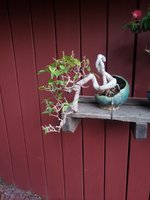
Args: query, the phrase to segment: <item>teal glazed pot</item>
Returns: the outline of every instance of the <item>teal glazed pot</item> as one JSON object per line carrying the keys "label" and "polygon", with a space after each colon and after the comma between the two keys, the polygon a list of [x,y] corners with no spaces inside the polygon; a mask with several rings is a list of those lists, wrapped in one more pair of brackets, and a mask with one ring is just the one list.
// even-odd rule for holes
{"label": "teal glazed pot", "polygon": [[121,105],[128,99],[130,91],[129,85],[127,80],[120,76],[116,75],[113,76],[115,79],[116,77],[117,83],[119,86],[120,90],[112,97],[107,96],[103,94],[96,94],[95,97],[96,101],[100,106],[100,107],[108,110],[112,110],[112,109],[114,110],[119,108],[120,106]]}

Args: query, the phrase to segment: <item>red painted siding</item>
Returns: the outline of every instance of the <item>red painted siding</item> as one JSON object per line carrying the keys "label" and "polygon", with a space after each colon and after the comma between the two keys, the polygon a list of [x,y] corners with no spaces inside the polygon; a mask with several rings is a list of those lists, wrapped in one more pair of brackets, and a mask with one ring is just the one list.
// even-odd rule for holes
{"label": "red painted siding", "polygon": [[[89,120],[85,119],[87,120],[83,120],[83,142],[84,164],[84,186],[85,198],[86,200],[97,199],[104,199],[104,168],[105,162],[104,164],[105,152],[105,122],[102,120]],[[96,57],[99,52],[106,54],[106,40],[107,34],[106,36],[107,28],[107,6],[106,2],[97,1],[97,5],[93,4],[93,1],[89,1],[83,0],[85,1],[81,1],[81,45],[82,49],[81,50],[82,56],[85,55],[90,58],[91,67],[95,66],[95,61]],[[87,89],[83,89],[83,95],[94,95],[94,91],[92,87]]]}
{"label": "red painted siding", "polygon": [[[146,97],[146,91],[149,86],[150,58],[144,51],[145,46],[150,46],[149,33],[145,33],[138,36],[136,41],[133,34],[122,29],[123,24],[130,19],[130,14],[132,10],[138,6],[145,12],[149,1],[143,0],[142,2],[125,0],[121,1],[113,0],[102,1],[82,0],[75,1],[63,0],[47,0],[43,1],[25,0],[20,1],[16,0],[11,1],[1,0],[0,5],[0,142],[0,176],[10,183],[15,184],[21,188],[31,190],[39,194],[48,200],[142,200],[148,200],[150,191],[150,175],[149,171],[150,165],[150,138],[142,141],[138,141],[133,138],[130,128],[130,124],[111,121],[84,119],[74,134],[64,134],[66,133],[44,135],[41,129],[41,124],[48,123],[49,119],[41,114],[42,107],[41,100],[45,97],[44,93],[38,91],[38,86],[42,84],[44,80],[45,76],[37,77],[37,71],[47,65],[54,57],[58,57],[64,51],[69,55],[73,49],[76,56],[80,58],[85,55],[90,59],[91,66],[94,71],[96,57],[99,52],[107,56],[107,68],[110,73],[118,74],[123,76],[129,81],[131,88],[131,95],[143,97]],[[94,90],[89,88],[82,91],[83,95],[94,95]]]}

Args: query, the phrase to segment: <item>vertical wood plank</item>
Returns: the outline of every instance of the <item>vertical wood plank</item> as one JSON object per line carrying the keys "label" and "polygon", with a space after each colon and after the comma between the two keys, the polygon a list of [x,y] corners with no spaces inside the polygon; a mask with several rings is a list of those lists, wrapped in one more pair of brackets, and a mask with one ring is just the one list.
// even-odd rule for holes
{"label": "vertical wood plank", "polygon": [[99,199],[103,199],[104,197],[104,147],[104,121],[102,120],[95,120],[97,119],[92,120],[86,119],[84,122],[84,181],[85,199],[89,200],[92,199],[96,200]]}
{"label": "vertical wood plank", "polygon": [[[85,119],[83,122],[83,129],[84,141],[83,139],[84,147],[84,181],[85,199],[88,200],[94,199],[92,200],[103,199],[104,197],[104,159],[105,153],[104,149],[105,141],[105,122],[102,120],[89,120]],[[92,1],[87,1],[81,0],[81,40],[82,56],[85,56],[90,59],[90,65],[93,71],[96,73],[98,72],[95,69],[95,62],[98,54],[100,53],[106,55],[106,33],[107,11],[107,2],[103,1],[96,1],[95,3]],[[83,90],[83,95],[95,95],[95,91],[92,87],[92,83],[88,88]]]}
{"label": "vertical wood plank", "polygon": [[[105,177],[106,177],[105,184],[105,198],[109,200],[110,199],[125,199],[126,193],[126,184],[127,168],[128,150],[128,146],[129,128],[128,124],[123,123],[119,123],[114,121],[112,122],[107,122],[106,133],[106,163],[105,167],[106,172]],[[120,131],[121,125],[124,129]]]}
{"label": "vertical wood plank", "polygon": [[[135,5],[135,2],[127,1],[122,1],[118,2],[117,0],[109,0],[108,17],[108,40],[107,67],[107,71],[111,74],[116,74],[122,76],[127,79],[131,87],[132,81],[132,66],[134,38],[132,34],[128,33],[123,29],[123,25],[128,21],[128,15],[130,18],[130,8]],[[128,154],[129,128],[129,124],[119,122],[111,121],[106,122],[106,158],[105,179],[105,199],[110,200],[118,200],[126,198],[126,186],[127,176]],[[128,37],[125,35],[128,34]]]}
{"label": "vertical wood plank", "polygon": [[[31,0],[31,11],[33,31],[34,40],[35,58],[35,63],[37,71],[43,68],[51,62],[52,58],[56,58],[56,44],[55,31],[54,8],[53,1],[48,0],[43,2],[39,0],[37,1]],[[44,135],[44,132],[42,132],[44,142],[45,164],[46,171],[47,187],[48,193],[46,199],[65,199],[64,194],[64,187],[63,168],[62,155],[61,136],[60,134],[52,133],[48,135]],[[48,77],[43,74],[38,77],[38,86],[45,84]],[[42,120],[41,125],[49,124],[54,122],[47,116],[43,115],[41,117]],[[49,97],[49,94],[45,94],[45,92],[40,92],[40,101],[41,111],[44,109],[41,103],[43,99]]]}
{"label": "vertical wood plank", "polygon": [[29,176],[31,187],[30,189],[34,192],[38,192],[40,195],[45,196],[46,191],[45,190],[45,172],[43,154],[43,147],[41,133],[39,103],[38,95],[37,90],[37,86],[35,66],[33,55],[33,47],[31,27],[31,21],[30,17],[28,1],[19,1],[17,0],[12,2],[10,0],[8,3],[10,19],[11,28],[12,32],[14,53],[15,58],[16,70],[17,78],[18,90],[20,97],[21,108],[22,118],[22,125],[24,132],[25,143],[27,150],[26,149],[29,172]]}
{"label": "vertical wood plank", "polygon": [[149,153],[150,149],[149,150],[150,142],[149,135],[148,138],[145,140],[138,141],[136,140],[132,137],[131,144],[130,163],[129,170],[129,174],[128,193],[128,199],[130,200],[134,198],[138,200],[143,199],[148,199],[149,195],[150,181],[149,173],[148,173],[150,165]]}
{"label": "vertical wood plank", "polygon": [[8,139],[10,142],[10,150],[12,162],[12,166],[14,174],[14,183],[19,186],[25,188],[29,188],[29,175],[27,157],[24,133],[22,121],[22,117],[20,105],[20,100],[16,72],[14,56],[12,39],[11,34],[11,30],[8,17],[7,6],[5,1],[1,1],[0,6],[0,25],[1,29],[0,46],[0,58],[1,62],[0,71],[0,76],[1,92],[3,99],[3,108],[5,113],[5,117],[8,135]]}
{"label": "vertical wood plank", "polygon": [[[129,172],[129,177],[128,194],[128,198],[129,200],[134,199],[140,200],[141,199],[149,199],[150,183],[150,176],[149,172],[150,164],[150,158],[149,154],[150,150],[150,139],[149,135],[150,131],[150,126],[148,129],[148,137],[146,140],[140,141],[136,141],[132,136],[131,145],[130,161]],[[149,77],[150,71],[149,62],[150,64],[150,58],[144,50],[147,46],[149,49],[150,43],[150,37],[149,39],[150,33],[146,32],[138,35],[137,48],[135,78],[134,96],[139,97],[147,97],[147,89],[150,85]],[[139,6],[142,11],[144,16],[146,14],[149,3],[149,1],[145,0],[144,1],[140,1],[140,5]]]}
{"label": "vertical wood plank", "polygon": [[[83,185],[82,162],[82,134],[81,125],[80,125],[73,135],[72,134],[62,133],[63,154],[64,164],[65,191],[65,195],[67,200],[77,200],[75,199],[82,200],[83,198]],[[79,12],[79,8],[78,1],[72,1],[71,4],[69,0],[56,0],[55,3],[56,24],[57,40],[57,46],[58,56],[62,56],[62,51],[66,52],[64,53],[70,55],[72,50],[74,51],[76,57],[80,59],[80,35]]]}
{"label": "vertical wood plank", "polygon": [[8,135],[6,122],[4,110],[2,98],[1,91],[0,89],[0,142],[1,140],[0,149],[0,174],[1,178],[2,178],[8,182],[13,183],[14,181],[14,177],[12,165],[12,161],[11,154],[10,150],[9,141]]}

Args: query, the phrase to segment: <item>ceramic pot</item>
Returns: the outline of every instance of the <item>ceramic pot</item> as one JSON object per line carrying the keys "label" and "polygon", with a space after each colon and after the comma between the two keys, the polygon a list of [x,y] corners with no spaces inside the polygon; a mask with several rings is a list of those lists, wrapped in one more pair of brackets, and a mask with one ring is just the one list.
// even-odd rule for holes
{"label": "ceramic pot", "polygon": [[147,93],[147,97],[150,103],[150,90],[148,90]]}
{"label": "ceramic pot", "polygon": [[118,90],[118,91],[113,97],[109,97],[103,94],[96,94],[95,97],[96,101],[100,106],[100,107],[108,110],[112,110],[113,108],[113,110],[118,109],[120,105],[121,105],[128,99],[130,91],[128,82],[127,81],[127,80],[120,76],[116,75],[112,76],[115,78],[116,78],[118,86],[119,86],[120,90]]}

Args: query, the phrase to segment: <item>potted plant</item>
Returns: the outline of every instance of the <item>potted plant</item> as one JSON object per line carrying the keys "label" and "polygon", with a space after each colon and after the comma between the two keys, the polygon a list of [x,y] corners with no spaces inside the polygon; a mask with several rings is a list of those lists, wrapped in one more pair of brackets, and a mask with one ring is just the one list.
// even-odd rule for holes
{"label": "potted plant", "polygon": [[[142,10],[138,9],[134,10],[132,13],[132,18],[129,22],[124,25],[124,28],[129,30],[135,34],[138,34],[143,33],[149,31],[150,31],[150,6],[149,4],[147,11],[147,12],[143,17],[142,14]],[[147,95],[149,102],[150,100],[150,88],[148,88],[147,91]],[[150,51],[146,46],[145,50],[150,56]]]}
{"label": "potted plant", "polygon": [[[125,102],[128,97],[129,93],[129,86],[126,80],[120,76],[112,76],[105,71],[105,65],[104,63],[106,60],[105,56],[98,54],[96,62],[96,67],[98,71],[101,75],[103,80],[103,84],[99,85],[96,74],[92,73],[91,69],[89,65],[89,59],[84,57],[81,61],[75,57],[73,52],[70,56],[64,54],[61,58],[56,59],[51,63],[43,69],[41,69],[37,74],[48,73],[49,77],[46,84],[39,87],[40,90],[48,91],[50,94],[49,98],[44,99],[45,106],[45,110],[42,114],[47,114],[52,117],[57,118],[59,122],[57,126],[51,124],[42,126],[45,133],[54,132],[60,132],[61,128],[65,124],[67,115],[74,112],[78,112],[78,103],[80,95],[81,88],[91,80],[94,88],[96,92],[95,98],[98,103],[105,108],[115,108]],[[67,93],[74,93],[74,94],[72,99],[68,98]]]}
{"label": "potted plant", "polygon": [[127,29],[128,29],[134,33],[140,33],[148,31],[150,31],[150,6],[149,4],[147,11],[147,12],[143,17],[142,14],[142,10],[138,9],[134,10],[132,13],[132,18],[129,22],[124,25],[124,28]]}

